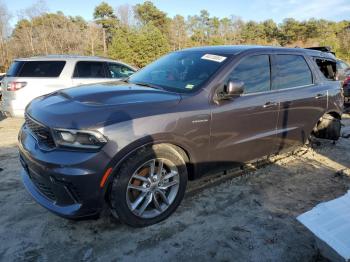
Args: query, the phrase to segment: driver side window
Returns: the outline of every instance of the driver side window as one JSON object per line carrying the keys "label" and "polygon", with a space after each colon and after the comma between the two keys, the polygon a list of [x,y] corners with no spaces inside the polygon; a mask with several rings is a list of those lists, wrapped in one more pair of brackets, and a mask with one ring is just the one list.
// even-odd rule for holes
{"label": "driver side window", "polygon": [[131,69],[121,64],[113,63],[108,63],[108,68],[110,76],[110,78],[116,78],[118,79],[128,77],[134,73],[134,70]]}
{"label": "driver side window", "polygon": [[270,81],[271,77],[270,76],[271,72],[270,67],[270,60],[269,55],[255,55],[243,59],[239,63],[235,69],[230,74],[229,78],[234,81],[244,81],[244,93],[250,93],[261,92],[270,90]]}

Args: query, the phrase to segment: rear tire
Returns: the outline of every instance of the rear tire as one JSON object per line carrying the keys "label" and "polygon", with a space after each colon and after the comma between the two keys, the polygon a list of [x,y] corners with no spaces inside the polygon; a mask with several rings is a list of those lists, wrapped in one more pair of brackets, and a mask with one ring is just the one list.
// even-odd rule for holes
{"label": "rear tire", "polygon": [[315,137],[319,138],[332,140],[334,141],[338,140],[341,134],[341,121],[340,119],[335,117],[330,114],[325,114],[319,121],[314,129],[313,133],[314,133]]}
{"label": "rear tire", "polygon": [[142,227],[151,225],[159,222],[165,219],[173,213],[182,201],[186,188],[188,177],[186,163],[179,153],[171,146],[165,144],[160,144],[142,148],[125,161],[118,170],[113,179],[109,197],[111,212],[114,216],[122,221],[122,222],[134,227]]}

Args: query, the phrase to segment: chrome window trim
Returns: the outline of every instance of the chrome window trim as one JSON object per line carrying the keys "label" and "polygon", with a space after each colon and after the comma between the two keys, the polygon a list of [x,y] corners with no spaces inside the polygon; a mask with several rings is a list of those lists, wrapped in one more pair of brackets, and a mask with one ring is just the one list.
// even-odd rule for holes
{"label": "chrome window trim", "polygon": [[281,89],[273,89],[266,91],[257,92],[251,93],[242,94],[241,96],[247,96],[260,94],[276,92],[279,92],[287,90],[299,89],[308,87],[315,86],[315,83],[312,83],[312,84],[300,86],[293,87]]}

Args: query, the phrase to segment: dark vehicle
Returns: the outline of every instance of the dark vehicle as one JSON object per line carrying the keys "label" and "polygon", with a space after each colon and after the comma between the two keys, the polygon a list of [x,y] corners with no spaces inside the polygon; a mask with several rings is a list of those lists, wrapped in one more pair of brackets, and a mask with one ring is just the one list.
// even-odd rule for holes
{"label": "dark vehicle", "polygon": [[343,82],[343,90],[344,100],[345,106],[349,106],[350,102],[350,70],[348,70],[346,76],[345,74],[345,78]]}
{"label": "dark vehicle", "polygon": [[338,58],[336,64],[337,70],[338,80],[343,81],[347,78],[350,73],[350,69],[349,65],[345,62],[339,59]]}
{"label": "dark vehicle", "polygon": [[213,167],[223,168],[280,152],[305,143],[311,133],[319,137],[337,140],[339,136],[343,100],[341,95],[339,82],[327,80],[320,71],[312,56],[323,56],[322,52],[295,48],[290,49],[269,47],[243,46],[219,46],[187,49],[166,55],[133,75],[127,80],[121,82],[91,85],[62,90],[33,100],[26,109],[26,120],[19,134],[20,159],[23,166],[22,175],[25,187],[40,204],[58,215],[68,218],[77,218],[97,216],[106,202],[114,215],[131,226],[146,226],[159,222],[173,213],[183,198],[188,179],[194,179],[207,172]]}
{"label": "dark vehicle", "polygon": [[339,59],[337,59],[337,72],[338,80],[342,81],[344,100],[345,106],[348,106],[350,102],[350,68],[348,64],[343,61]]}

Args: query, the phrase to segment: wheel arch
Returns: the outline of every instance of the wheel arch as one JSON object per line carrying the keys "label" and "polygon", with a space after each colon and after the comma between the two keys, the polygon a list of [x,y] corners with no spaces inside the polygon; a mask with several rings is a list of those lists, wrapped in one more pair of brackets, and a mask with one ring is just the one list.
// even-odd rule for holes
{"label": "wheel arch", "polygon": [[329,110],[323,114],[317,122],[312,131],[312,133],[315,137],[320,138],[332,140],[334,141],[338,140],[341,134],[341,113],[335,110]]}
{"label": "wheel arch", "polygon": [[341,112],[336,111],[334,110],[330,110],[332,111],[327,111],[324,115],[328,114],[336,118],[337,119],[341,120],[341,114],[342,116]]}
{"label": "wheel arch", "polygon": [[328,114],[328,115],[332,115],[331,116],[336,118],[337,119],[341,120],[341,114],[342,116],[341,112],[340,112],[336,110],[331,110],[324,112],[324,113],[317,121],[314,126],[312,131],[315,132],[316,129],[318,125],[322,120],[323,117]]}
{"label": "wheel arch", "polygon": [[156,139],[149,137],[145,137],[137,140],[125,147],[120,151],[113,158],[109,165],[111,167],[113,167],[113,172],[108,178],[105,184],[105,195],[107,195],[111,182],[113,178],[116,174],[121,165],[126,159],[134,154],[139,150],[143,148],[161,144],[165,144],[170,146],[178,152],[186,163],[186,167],[188,171],[188,179],[191,180],[195,179],[196,175],[196,167],[194,163],[193,154],[189,148],[189,147],[171,139]]}

